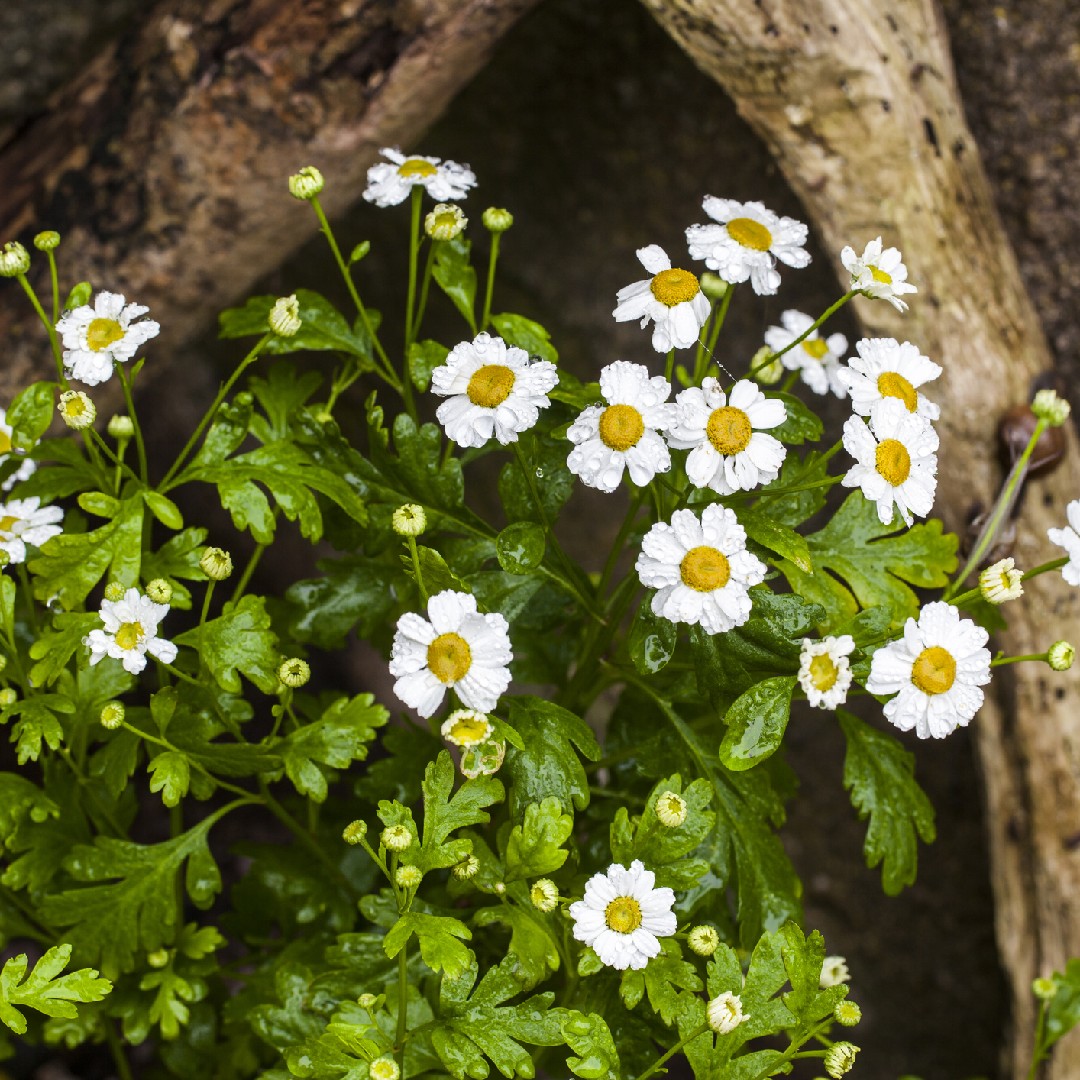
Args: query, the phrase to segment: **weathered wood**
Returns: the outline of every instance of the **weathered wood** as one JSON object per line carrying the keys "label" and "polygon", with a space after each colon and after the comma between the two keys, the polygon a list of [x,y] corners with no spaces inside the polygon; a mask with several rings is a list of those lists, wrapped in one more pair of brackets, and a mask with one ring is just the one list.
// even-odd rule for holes
{"label": "weathered wood", "polygon": [[[910,338],[946,368],[935,397],[942,403],[942,460],[936,510],[956,529],[975,500],[989,502],[1001,480],[994,454],[994,424],[1006,406],[1029,400],[1031,376],[1050,367],[1048,350],[998,219],[974,141],[965,124],[942,22],[932,0],[697,0],[643,0],[646,6],[696,63],[729,91],[742,114],[769,146],[828,248],[838,254],[844,244],[861,245],[878,235],[901,249],[919,293],[903,317],[884,302],[857,301],[858,314],[868,334]],[[1054,675],[1041,665],[1030,664],[997,673],[986,706],[974,722],[986,791],[999,946],[1012,988],[1014,1025],[1009,1070],[1018,1077],[1026,1074],[1034,1017],[1030,981],[1080,954],[1080,798],[1080,712],[1075,708],[1080,674]],[[1037,579],[1008,611],[1010,628],[999,643],[1008,653],[1042,652],[1054,636],[1075,637],[1080,624],[1080,595],[1055,574]],[[1017,561],[1027,568],[1061,553],[1045,540],[1046,527],[1063,524],[1065,503],[1076,496],[1077,457],[1074,446],[1064,467],[1029,493],[1019,530]],[[1061,1042],[1048,1075],[1065,1080],[1080,1068],[1080,1038]]]}
{"label": "weathered wood", "polygon": [[[408,145],[430,125],[485,61],[496,42],[536,0],[162,0],[134,31],[109,48],[51,102],[51,109],[0,149],[0,239],[28,239],[41,228],[61,231],[65,276],[124,293],[148,305],[164,329],[152,352],[159,359],[212,322],[216,313],[315,233],[315,216],[287,195],[286,178],[303,164],[317,164],[330,180],[322,200],[330,215],[358,199],[367,169],[385,145]],[[52,367],[46,339],[26,306],[13,296],[0,309],[5,362],[0,373],[0,403]]]}

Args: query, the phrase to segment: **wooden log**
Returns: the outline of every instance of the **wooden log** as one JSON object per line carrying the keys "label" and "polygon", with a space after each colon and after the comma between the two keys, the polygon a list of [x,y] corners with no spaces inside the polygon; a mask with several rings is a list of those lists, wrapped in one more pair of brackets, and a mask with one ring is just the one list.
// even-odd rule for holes
{"label": "wooden log", "polygon": [[[661,24],[700,67],[728,90],[745,119],[767,143],[828,249],[837,253],[837,271],[846,286],[838,255],[845,243],[858,249],[875,235],[900,248],[919,292],[905,316],[884,302],[856,301],[857,313],[868,334],[911,339],[946,368],[935,397],[942,403],[940,476],[936,509],[952,528],[960,528],[973,502],[990,503],[1002,478],[995,461],[995,424],[1006,407],[1031,400],[1031,377],[1051,367],[1048,350],[999,221],[973,138],[965,125],[942,19],[932,0],[642,0]],[[1013,1022],[1007,1073],[1026,1076],[1035,1014],[1030,982],[1080,954],[1080,712],[1076,708],[1080,671],[1058,676],[1039,664],[999,670],[974,727],[984,778],[999,948],[1011,985]],[[1010,655],[1044,651],[1054,636],[1075,637],[1080,623],[1080,594],[1054,573],[1029,582],[1025,597],[1007,610],[1010,627],[997,643]],[[1046,527],[1064,524],[1064,505],[1077,495],[1078,455],[1072,445],[1064,467],[1030,491],[1018,527],[1017,562],[1027,568],[1061,554],[1046,541]],[[1080,1037],[1060,1042],[1047,1075],[1062,1080],[1080,1069]]]}

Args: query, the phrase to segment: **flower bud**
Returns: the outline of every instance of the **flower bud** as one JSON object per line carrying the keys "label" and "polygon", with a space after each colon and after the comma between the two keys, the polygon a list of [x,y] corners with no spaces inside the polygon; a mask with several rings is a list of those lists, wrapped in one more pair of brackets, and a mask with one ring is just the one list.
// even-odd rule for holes
{"label": "flower bud", "polygon": [[440,729],[442,737],[460,748],[470,748],[481,744],[488,740],[492,733],[493,727],[486,714],[472,709],[460,709],[455,711],[445,720]]}
{"label": "flower bud", "polygon": [[163,968],[169,963],[170,955],[167,949],[158,949],[147,954],[147,961],[150,967],[157,969]]}
{"label": "flower bud", "polygon": [[850,981],[850,973],[845,958],[841,956],[825,956],[819,979],[819,985],[821,989],[837,986]]}
{"label": "flower bud", "polygon": [[1018,598],[1023,594],[1022,579],[1023,575],[1022,571],[1015,569],[1015,561],[1012,557],[999,560],[982,571],[979,576],[979,589],[983,597],[989,602],[996,605]]}
{"label": "flower bud", "polygon": [[512,214],[507,210],[493,207],[489,207],[483,212],[482,219],[484,227],[493,233],[500,234],[512,227],[514,219]]}
{"label": "flower bud", "polygon": [[410,890],[416,889],[422,881],[423,874],[416,866],[407,864],[399,867],[395,873],[395,881],[399,888]]}
{"label": "flower bud", "polygon": [[535,908],[544,913],[549,913],[557,907],[559,899],[559,891],[556,885],[550,879],[540,878],[530,888],[530,900]]}
{"label": "flower bud", "polygon": [[126,593],[126,589],[122,583],[115,581],[111,581],[106,586],[104,592],[105,599],[115,603],[123,600]]}
{"label": "flower bud", "polygon": [[1059,427],[1064,424],[1070,415],[1071,409],[1069,402],[1061,397],[1052,389],[1042,389],[1036,392],[1030,408],[1037,418],[1044,421],[1052,427]]}
{"label": "flower bud", "polygon": [[268,325],[275,334],[282,337],[292,337],[298,332],[302,325],[302,321],[299,316],[299,303],[295,294],[276,300],[268,316]]}
{"label": "flower bud", "polygon": [[96,407],[88,395],[81,391],[68,390],[61,393],[57,408],[65,424],[75,430],[82,430],[93,424],[96,418]]}
{"label": "flower bud", "polygon": [[474,855],[471,854],[452,867],[451,871],[454,876],[460,880],[467,880],[475,876],[479,869],[479,859]]}
{"label": "flower bud", "polygon": [[701,274],[699,281],[702,293],[712,302],[722,300],[730,287],[728,283],[717,274],[710,271],[706,271]]}
{"label": "flower bud", "polygon": [[209,579],[216,581],[226,580],[231,574],[233,569],[231,557],[229,553],[218,547],[207,547],[199,561],[200,567]]}
{"label": "flower bud", "polygon": [[452,240],[462,233],[468,224],[468,220],[458,205],[439,203],[426,215],[424,225],[426,234],[433,240],[442,241]]}
{"label": "flower bud", "polygon": [[495,893],[500,896],[505,895],[506,891],[506,886],[504,882],[499,881],[494,884],[493,888]]}
{"label": "flower bud", "polygon": [[298,200],[309,201],[319,195],[324,187],[324,179],[320,171],[315,166],[305,166],[289,177],[288,184],[290,194]]}
{"label": "flower bud", "polygon": [[406,826],[398,824],[387,827],[381,835],[381,843],[388,850],[397,852],[404,851],[412,845],[412,834]]}
{"label": "flower bud", "polygon": [[106,703],[103,707],[100,714],[100,722],[102,726],[109,730],[114,730],[120,727],[124,720],[126,711],[123,703],[117,700],[113,700]]}
{"label": "flower bud", "polygon": [[173,589],[170,583],[166,580],[162,578],[156,578],[148,582],[145,588],[146,596],[155,603],[164,604],[169,604],[173,594]]}
{"label": "flower bud", "polygon": [[834,1080],[839,1080],[853,1068],[856,1056],[860,1048],[848,1042],[837,1042],[827,1049],[824,1060],[826,1072]]}
{"label": "flower bud", "polygon": [[743,1013],[741,998],[728,990],[708,1002],[706,1014],[708,1024],[711,1029],[719,1034],[724,1035],[734,1031],[740,1024],[749,1019],[749,1015]]}
{"label": "flower bud", "polygon": [[279,680],[286,686],[293,689],[303,687],[310,679],[310,666],[301,658],[289,658],[280,665],[277,672]]}
{"label": "flower bud", "polygon": [[363,993],[358,997],[357,1002],[360,1007],[370,1011],[376,1006],[378,999],[376,995],[369,993]]}
{"label": "flower bud", "polygon": [[26,249],[20,242],[6,242],[0,250],[0,276],[7,277],[14,277],[23,275],[30,269],[30,256]]}
{"label": "flower bud", "polygon": [[1061,672],[1069,669],[1073,664],[1075,657],[1075,648],[1067,641],[1061,640],[1054,643],[1049,649],[1047,655],[1047,661],[1052,670]]}
{"label": "flower bud", "polygon": [[685,821],[687,816],[687,805],[684,799],[676,793],[669,790],[664,792],[656,799],[655,809],[656,815],[661,824],[668,828],[680,827]]}
{"label": "flower bud", "polygon": [[1045,977],[1035,978],[1032,984],[1032,991],[1035,997],[1040,1000],[1045,1002],[1051,1000],[1056,994],[1059,988],[1057,980]]}
{"label": "flower bud", "polygon": [[107,431],[110,436],[118,441],[130,439],[134,434],[134,424],[131,418],[124,414],[117,414],[110,419],[107,426]]}
{"label": "flower bud", "polygon": [[396,534],[407,537],[415,537],[420,535],[425,531],[427,524],[426,513],[422,506],[412,503],[403,505],[394,511],[392,519],[392,526]]}
{"label": "flower bud", "polygon": [[784,371],[782,360],[773,356],[772,351],[768,346],[761,346],[751,358],[750,369],[753,378],[760,383],[766,385],[771,385],[779,382],[783,375]]}
{"label": "flower bud", "polygon": [[37,233],[33,239],[34,247],[41,251],[46,252],[54,250],[59,246],[61,239],[59,232],[48,230]]}
{"label": "flower bud", "polygon": [[371,1080],[399,1080],[400,1074],[400,1069],[395,1060],[389,1056],[383,1056],[372,1061],[368,1067],[368,1075]]}
{"label": "flower bud", "polygon": [[857,1025],[861,1020],[862,1016],[861,1009],[856,1002],[849,1000],[845,1000],[840,1002],[835,1006],[833,1015],[836,1022],[846,1027],[851,1027]]}
{"label": "flower bud", "polygon": [[362,820],[355,820],[343,829],[342,837],[345,842],[351,845],[357,845],[361,843],[366,836],[368,829],[367,823]]}
{"label": "flower bud", "polygon": [[708,957],[714,954],[720,943],[719,935],[714,927],[707,925],[700,925],[692,928],[688,935],[688,944],[691,950],[698,955]]}
{"label": "flower bud", "polygon": [[16,703],[18,696],[16,691],[10,687],[6,687],[0,690],[0,709],[5,709]]}
{"label": "flower bud", "polygon": [[0,674],[6,669],[8,665],[8,661],[6,656],[0,654]]}

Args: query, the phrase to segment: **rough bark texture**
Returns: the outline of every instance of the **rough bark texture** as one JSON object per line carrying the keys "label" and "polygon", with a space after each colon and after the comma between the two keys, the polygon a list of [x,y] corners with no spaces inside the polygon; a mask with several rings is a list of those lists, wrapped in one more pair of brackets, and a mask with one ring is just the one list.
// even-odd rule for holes
{"label": "rough bark texture", "polygon": [[[287,196],[284,179],[302,165],[316,160],[333,181],[322,199],[330,214],[347,206],[362,188],[364,173],[384,144],[407,144],[429,125],[483,64],[497,40],[536,0],[182,0],[165,0],[134,30],[112,45],[51,102],[51,110],[16,134],[0,152],[0,236],[25,240],[46,226],[61,231],[67,273],[139,298],[166,329],[156,351],[163,354],[203,329],[221,309],[316,231],[314,214]],[[50,365],[40,327],[16,304],[0,313],[6,360],[0,379],[0,399],[5,400]]]}
{"label": "rough bark texture", "polygon": [[[888,304],[859,301],[858,314],[868,334],[909,337],[944,364],[941,468],[937,508],[957,528],[975,501],[989,502],[1001,478],[993,466],[994,425],[1006,406],[1029,399],[1031,378],[1051,366],[1047,348],[1002,229],[956,90],[946,37],[937,9],[927,0],[901,0],[888,6],[854,0],[751,2],[744,0],[644,0],[659,21],[700,66],[726,88],[751,126],[764,138],[831,251],[881,235],[901,248],[921,288],[909,314],[901,317]],[[1080,953],[1080,806],[1074,796],[1080,776],[1080,717],[1072,704],[1080,681],[1075,671],[1051,681],[1045,668],[1032,665],[999,674],[975,726],[984,771],[997,910],[998,939],[1013,989],[1012,1073],[1024,1075],[1034,1017],[1030,982]],[[1074,630],[1080,617],[1080,598],[1054,575],[1033,581],[1024,600],[1009,610],[1010,628],[999,644],[1010,653],[1039,652],[1048,646],[1047,633]],[[1043,482],[1024,507],[1016,553],[1021,565],[1032,566],[1051,556],[1044,530],[1064,520],[1064,505],[1075,493],[1075,450],[1063,469]],[[1075,1076],[1080,1063],[1080,1039],[1060,1043],[1050,1076]]]}

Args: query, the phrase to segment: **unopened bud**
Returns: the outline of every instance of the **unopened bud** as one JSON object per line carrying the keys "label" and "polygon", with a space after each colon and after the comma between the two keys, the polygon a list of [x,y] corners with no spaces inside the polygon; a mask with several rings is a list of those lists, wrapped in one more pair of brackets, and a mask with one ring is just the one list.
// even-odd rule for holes
{"label": "unopened bud", "polygon": [[407,537],[415,537],[421,535],[425,530],[427,525],[426,512],[422,506],[410,503],[402,505],[394,511],[392,519],[392,526],[396,534]]}
{"label": "unopened bud", "polygon": [[719,934],[714,927],[707,925],[699,925],[690,930],[688,936],[688,944],[691,950],[698,955],[705,957],[712,956],[719,946],[720,942]]}
{"label": "unopened bud", "polygon": [[554,882],[546,878],[540,878],[530,888],[530,900],[535,908],[544,913],[552,912],[558,905],[559,899],[559,891]]}
{"label": "unopened bud", "polygon": [[834,1018],[836,1022],[846,1027],[851,1027],[856,1025],[861,1021],[862,1015],[861,1009],[856,1002],[849,1000],[845,1000],[838,1003],[834,1009]]}
{"label": "unopened bud", "polygon": [[400,1068],[394,1059],[388,1055],[373,1060],[368,1067],[368,1075],[371,1080],[399,1080],[400,1074]]}
{"label": "unopened bud", "polygon": [[777,383],[782,378],[784,371],[782,360],[773,356],[772,351],[768,346],[763,346],[751,357],[750,372],[753,378],[764,385],[771,385]]}
{"label": "unopened bud", "polygon": [[305,166],[289,177],[288,184],[290,194],[296,199],[308,201],[320,194],[324,187],[324,179],[320,171],[313,166]]}
{"label": "unopened bud", "polygon": [[661,824],[669,828],[679,827],[685,822],[687,815],[687,805],[685,800],[678,794],[669,790],[661,794],[657,799],[655,806],[656,815]]}
{"label": "unopened bud", "polygon": [[0,709],[5,709],[16,703],[18,696],[16,691],[10,687],[6,687],[0,690]]}
{"label": "unopened bud", "polygon": [[856,1056],[860,1048],[849,1042],[837,1042],[827,1049],[824,1060],[826,1072],[834,1080],[839,1080],[853,1068]]}
{"label": "unopened bud", "polygon": [[422,880],[423,874],[416,866],[407,864],[399,867],[395,873],[395,881],[399,888],[409,890],[413,890],[418,887]]}
{"label": "unopened bud", "polygon": [[357,1002],[360,1007],[370,1011],[376,1006],[378,999],[376,995],[369,993],[364,993],[358,996]]}
{"label": "unopened bud", "polygon": [[106,703],[103,707],[100,714],[100,721],[103,727],[109,730],[114,730],[120,727],[124,720],[125,716],[125,707],[123,703],[117,700],[113,700]]}
{"label": "unopened bud", "polygon": [[412,835],[409,829],[403,825],[393,825],[384,829],[381,838],[382,846],[391,851],[404,851],[412,845]]}
{"label": "unopened bud", "polygon": [[454,876],[460,880],[467,880],[475,876],[479,869],[479,859],[474,855],[471,854],[452,867],[452,872]]}
{"label": "unopened bud", "polygon": [[302,321],[299,316],[299,302],[294,294],[289,296],[277,299],[268,315],[268,325],[275,334],[282,337],[292,337],[298,332],[302,325]]}
{"label": "unopened bud", "polygon": [[342,837],[345,842],[351,845],[357,845],[361,843],[367,835],[368,827],[366,823],[362,820],[355,820],[343,829]]}
{"label": "unopened bud", "polygon": [[741,998],[732,992],[726,991],[709,1001],[706,1012],[707,1021],[710,1028],[719,1034],[724,1035],[734,1031],[740,1024],[749,1019],[749,1015],[743,1012]]}
{"label": "unopened bud", "polygon": [[173,588],[167,580],[162,578],[156,578],[148,582],[145,588],[146,596],[155,603],[164,604],[169,604],[173,595]]}
{"label": "unopened bud", "polygon": [[147,954],[147,961],[150,967],[157,969],[163,968],[169,963],[170,955],[168,951],[164,949],[158,949]]}
{"label": "unopened bud", "polygon": [[117,441],[128,440],[134,435],[135,428],[132,419],[128,416],[124,414],[116,414],[109,421],[107,427],[108,434]]}
{"label": "unopened bud", "polygon": [[1010,557],[999,560],[979,574],[979,589],[983,597],[989,602],[996,605],[1018,598],[1023,594],[1022,571],[1015,569],[1015,560]]}
{"label": "unopened bud", "polygon": [[1035,978],[1032,984],[1032,991],[1036,998],[1045,1002],[1050,1000],[1056,995],[1059,988],[1059,985],[1056,979],[1045,977]]}
{"label": "unopened bud", "polygon": [[75,430],[82,430],[93,424],[96,418],[96,407],[88,395],[81,391],[68,390],[61,393],[57,408],[65,424]]}
{"label": "unopened bud", "polygon": [[209,579],[216,581],[226,580],[232,573],[233,566],[230,554],[220,547],[207,547],[199,561],[200,567]]}
{"label": "unopened bud", "polygon": [[514,219],[512,214],[507,210],[489,206],[483,213],[482,220],[484,227],[493,233],[500,234],[512,227]]}
{"label": "unopened bud", "polygon": [[289,658],[280,665],[277,672],[279,680],[286,686],[293,689],[303,687],[309,681],[311,672],[309,664],[300,658]]}
{"label": "unopened bud", "polygon": [[37,233],[33,239],[34,247],[41,251],[46,252],[54,250],[59,246],[61,239],[59,232],[48,230]]}
{"label": "unopened bud", "polygon": [[105,599],[115,603],[124,599],[126,592],[125,586],[121,583],[116,581],[111,581],[106,586],[104,590],[104,595]]}
{"label": "unopened bud", "polygon": [[468,220],[458,205],[439,203],[425,217],[425,232],[431,239],[439,241],[450,241],[462,233],[468,224]]}
{"label": "unopened bud", "polygon": [[1047,661],[1051,669],[1059,672],[1068,670],[1072,665],[1076,655],[1074,647],[1067,641],[1061,640],[1054,643],[1049,649],[1047,655]]}
{"label": "unopened bud", "polygon": [[30,268],[30,256],[26,249],[20,242],[6,242],[0,250],[0,276],[7,277],[13,277],[24,275]]}
{"label": "unopened bud", "polygon": [[1037,392],[1031,404],[1031,410],[1037,418],[1043,420],[1052,427],[1058,427],[1064,424],[1070,415],[1071,409],[1069,402],[1061,397],[1052,389],[1042,389]]}
{"label": "unopened bud", "polygon": [[706,298],[713,302],[722,300],[730,287],[727,282],[718,275],[710,271],[704,271],[700,277],[700,288]]}

